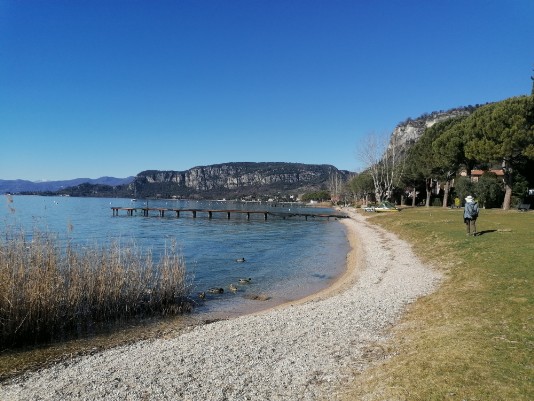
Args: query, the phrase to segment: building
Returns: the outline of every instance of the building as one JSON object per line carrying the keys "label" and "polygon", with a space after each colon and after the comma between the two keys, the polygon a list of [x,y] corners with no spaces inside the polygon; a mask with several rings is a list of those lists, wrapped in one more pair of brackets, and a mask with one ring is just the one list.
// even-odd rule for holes
{"label": "building", "polygon": [[[494,173],[495,175],[503,180],[504,180],[504,171],[501,169],[496,169],[484,170],[474,169],[470,171],[472,172],[470,177],[472,182],[478,182],[480,177],[485,173],[488,172]],[[461,176],[465,177],[468,175],[467,174],[466,170],[462,170],[460,173]]]}

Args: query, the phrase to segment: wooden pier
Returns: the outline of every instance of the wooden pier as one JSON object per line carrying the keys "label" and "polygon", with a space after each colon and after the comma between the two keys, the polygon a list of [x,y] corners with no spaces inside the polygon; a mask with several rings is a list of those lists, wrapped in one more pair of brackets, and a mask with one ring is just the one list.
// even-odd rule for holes
{"label": "wooden pier", "polygon": [[113,216],[119,216],[119,211],[125,211],[127,216],[134,216],[138,211],[141,212],[144,217],[149,217],[151,212],[155,212],[157,217],[165,217],[165,213],[175,214],[176,218],[179,218],[181,213],[188,213],[194,218],[196,218],[198,213],[206,215],[211,219],[217,213],[226,214],[227,219],[230,219],[232,214],[237,215],[242,215],[246,214],[248,221],[252,215],[263,215],[264,220],[268,220],[268,216],[279,217],[285,219],[291,217],[304,217],[306,221],[309,218],[327,218],[328,220],[331,218],[348,218],[347,215],[339,213],[324,213],[302,212],[277,212],[265,210],[213,209],[190,209],[168,208],[162,208],[156,207],[152,208],[146,207],[111,207]]}

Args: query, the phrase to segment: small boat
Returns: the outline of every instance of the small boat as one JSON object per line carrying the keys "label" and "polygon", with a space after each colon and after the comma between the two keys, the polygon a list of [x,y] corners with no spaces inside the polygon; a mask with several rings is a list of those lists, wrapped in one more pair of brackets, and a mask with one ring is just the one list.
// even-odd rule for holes
{"label": "small boat", "polygon": [[389,202],[385,201],[381,203],[378,206],[374,207],[374,211],[377,212],[399,212],[399,209],[393,204]]}

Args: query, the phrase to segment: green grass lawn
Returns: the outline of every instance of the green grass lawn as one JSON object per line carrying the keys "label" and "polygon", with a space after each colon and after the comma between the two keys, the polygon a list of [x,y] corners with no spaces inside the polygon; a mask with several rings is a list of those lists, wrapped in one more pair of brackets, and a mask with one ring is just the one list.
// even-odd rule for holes
{"label": "green grass lawn", "polygon": [[376,395],[371,399],[390,400],[534,400],[534,212],[482,210],[476,226],[481,235],[467,238],[462,218],[462,210],[435,208],[406,209],[399,213],[373,216],[371,221],[395,233],[412,244],[419,257],[444,273],[445,278],[438,291],[412,305],[401,324],[393,329],[393,337],[387,349],[391,357],[362,374],[350,387],[347,399],[364,399],[370,394]]}

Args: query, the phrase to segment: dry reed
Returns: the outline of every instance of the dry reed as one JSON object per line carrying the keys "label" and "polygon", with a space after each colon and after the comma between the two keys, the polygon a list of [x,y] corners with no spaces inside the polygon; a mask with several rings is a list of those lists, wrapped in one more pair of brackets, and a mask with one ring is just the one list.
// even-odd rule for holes
{"label": "dry reed", "polygon": [[0,349],[64,339],[77,335],[84,335],[93,331],[96,325],[113,322],[139,316],[183,313],[191,308],[187,297],[189,289],[183,258],[176,252],[176,247],[171,245],[156,262],[150,252],[143,253],[135,246],[122,247],[119,243],[103,246],[80,247],[70,243],[64,244],[54,235],[36,231],[29,237],[21,231],[9,230],[0,241]]}

